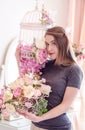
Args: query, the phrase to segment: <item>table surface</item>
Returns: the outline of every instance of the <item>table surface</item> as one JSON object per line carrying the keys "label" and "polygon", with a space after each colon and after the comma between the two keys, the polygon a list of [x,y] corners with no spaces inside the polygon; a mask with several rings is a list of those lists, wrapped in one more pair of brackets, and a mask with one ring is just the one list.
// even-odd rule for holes
{"label": "table surface", "polygon": [[[27,119],[22,117],[20,118],[16,118],[18,119],[8,121],[4,120],[2,120],[0,121],[0,125],[1,129],[0,127],[1,130],[2,126],[4,127],[8,127],[11,128],[9,127],[17,129],[23,127],[30,127],[30,123],[32,123]],[[3,130],[4,130],[4,129],[3,128]]]}

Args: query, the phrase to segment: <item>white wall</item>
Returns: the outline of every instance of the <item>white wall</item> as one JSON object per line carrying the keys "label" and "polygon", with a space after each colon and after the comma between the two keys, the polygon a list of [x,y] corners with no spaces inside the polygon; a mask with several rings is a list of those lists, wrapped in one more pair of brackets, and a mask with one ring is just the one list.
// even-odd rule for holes
{"label": "white wall", "polygon": [[[32,1],[28,0],[0,0],[0,67],[4,62],[4,57],[6,54],[7,47],[9,43],[12,38],[19,35],[19,25],[23,17],[28,10],[30,10],[34,9],[35,4],[35,0],[30,0]],[[56,20],[57,25],[60,25],[64,27],[67,25],[68,4],[68,1],[70,0],[44,0],[44,4],[47,9],[55,12],[57,11],[55,20]],[[39,0],[39,3],[38,4],[40,9],[42,1],[43,0]]]}

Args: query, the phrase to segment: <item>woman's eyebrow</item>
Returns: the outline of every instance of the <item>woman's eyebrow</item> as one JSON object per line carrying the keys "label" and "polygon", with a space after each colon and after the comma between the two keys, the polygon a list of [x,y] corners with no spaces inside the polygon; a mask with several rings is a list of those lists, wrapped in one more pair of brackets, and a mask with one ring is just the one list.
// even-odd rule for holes
{"label": "woman's eyebrow", "polygon": [[56,41],[54,40],[51,41],[52,43]]}
{"label": "woman's eyebrow", "polygon": [[[54,41],[56,40],[52,40],[52,41],[49,42],[51,43],[56,42]],[[48,44],[48,42],[46,41],[44,42]]]}

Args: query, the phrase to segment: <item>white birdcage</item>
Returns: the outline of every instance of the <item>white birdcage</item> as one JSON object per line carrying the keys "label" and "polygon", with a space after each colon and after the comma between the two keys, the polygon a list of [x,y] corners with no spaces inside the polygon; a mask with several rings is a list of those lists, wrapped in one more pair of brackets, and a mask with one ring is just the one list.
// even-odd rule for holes
{"label": "white birdcage", "polygon": [[[19,37],[15,38],[14,38],[10,41],[10,45],[6,55],[5,62],[5,76],[4,76],[5,78],[4,79],[5,83],[4,84],[8,85],[8,84],[16,79],[16,77],[18,77],[19,76],[18,69],[15,56],[16,47],[18,46],[19,42],[20,41],[24,41],[20,43],[25,44],[31,44],[35,41],[32,40],[36,39],[42,42],[42,39],[45,31],[48,27],[53,25],[52,23],[52,19],[51,21],[50,16],[44,8],[44,7],[43,5],[42,10],[39,10],[37,6],[38,4],[37,5],[37,0],[36,1],[36,6],[34,10],[32,11],[28,11],[24,16],[20,24],[20,28]],[[10,76],[11,75],[13,76]]]}
{"label": "white birdcage", "polygon": [[36,5],[36,6],[34,10],[32,11],[28,11],[24,16],[21,22],[20,27],[20,35],[19,40],[22,41],[23,41],[27,44],[33,43],[34,38],[35,39],[37,39],[41,40],[43,38],[45,30],[50,26],[52,26],[52,21],[48,13],[44,8],[44,7],[43,5],[42,10],[39,10],[37,6],[37,2]]}

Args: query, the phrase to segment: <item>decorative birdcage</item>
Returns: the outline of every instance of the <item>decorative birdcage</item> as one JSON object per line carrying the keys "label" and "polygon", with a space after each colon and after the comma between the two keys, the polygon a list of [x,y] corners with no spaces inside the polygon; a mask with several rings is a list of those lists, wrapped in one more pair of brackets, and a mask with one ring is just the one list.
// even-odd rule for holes
{"label": "decorative birdcage", "polygon": [[[36,5],[34,10],[32,11],[28,11],[24,16],[20,24],[20,28],[19,37],[15,38],[14,38],[10,41],[10,45],[6,55],[5,62],[5,77],[4,75],[5,79],[4,78],[5,82],[4,84],[8,85],[8,84],[16,79],[19,75],[16,61],[15,56],[16,47],[17,47],[19,43],[26,44],[32,44],[34,41],[34,39],[40,40],[40,44],[41,43],[43,42],[41,41],[43,37],[45,30],[49,27],[53,25],[53,23],[51,19],[49,14],[48,13],[44,8],[44,7],[43,5],[42,10],[40,10],[38,9],[38,5],[36,1]],[[10,61],[12,61],[12,65],[11,63]],[[19,42],[20,41],[22,42]],[[10,76],[11,75],[13,76]]]}
{"label": "decorative birdcage", "polygon": [[28,11],[24,16],[21,22],[20,27],[20,36],[19,40],[23,41],[27,44],[33,43],[34,38],[35,39],[37,39],[41,40],[43,38],[45,30],[46,30],[50,25],[51,27],[53,22],[48,13],[44,8],[44,7],[43,5],[42,10],[39,10],[37,6],[37,2],[36,5],[36,6],[34,10],[32,11]]}

